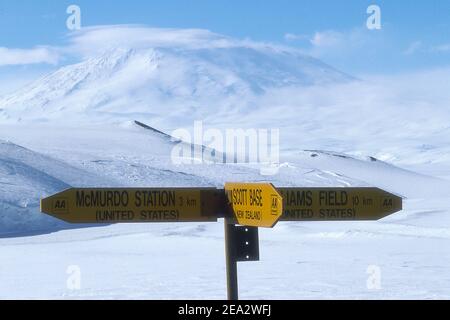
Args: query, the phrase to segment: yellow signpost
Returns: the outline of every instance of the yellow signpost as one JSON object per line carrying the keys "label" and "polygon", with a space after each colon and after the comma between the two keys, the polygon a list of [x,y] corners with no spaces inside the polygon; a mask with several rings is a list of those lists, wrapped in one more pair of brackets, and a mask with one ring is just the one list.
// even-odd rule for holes
{"label": "yellow signpost", "polygon": [[224,188],[233,212],[238,224],[245,226],[262,227],[271,228],[277,223],[281,216],[283,211],[282,208],[282,197],[270,183],[226,183]]}
{"label": "yellow signpost", "polygon": [[225,243],[228,299],[238,300],[237,261],[259,261],[258,227],[272,228],[279,220],[288,221],[334,221],[377,220],[402,209],[402,198],[377,188],[275,188],[269,183],[227,183],[224,190],[213,188],[136,188],[70,189],[41,200],[41,211],[69,223],[102,223],[106,224],[140,222],[213,222],[220,218],[225,218]]}
{"label": "yellow signpost", "polygon": [[45,199],[41,200],[41,211],[62,220],[72,223],[109,223],[156,222],[217,222],[217,212],[223,209],[221,202],[222,195],[216,188],[134,188],[112,189],[69,189]]}
{"label": "yellow signpost", "polygon": [[282,194],[283,200],[283,215],[280,220],[287,221],[339,221],[362,220],[378,220],[398,211],[402,210],[402,198],[377,188],[278,188],[277,190]]}

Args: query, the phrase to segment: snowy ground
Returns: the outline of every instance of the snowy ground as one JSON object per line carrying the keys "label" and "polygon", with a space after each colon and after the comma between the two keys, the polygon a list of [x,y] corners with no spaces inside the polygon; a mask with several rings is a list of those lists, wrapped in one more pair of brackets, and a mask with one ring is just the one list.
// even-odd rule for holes
{"label": "snowy ground", "polygon": [[[36,196],[43,197],[67,186],[131,186],[182,185],[220,186],[223,182],[232,180],[255,181],[268,179],[260,176],[258,170],[239,166],[207,165],[173,166],[167,158],[172,144],[164,137],[134,126],[100,128],[94,127],[60,128],[41,125],[1,125],[0,137],[11,142],[0,144],[3,151],[0,164],[0,187],[11,192],[2,192],[0,202],[19,207],[27,218],[22,220],[22,225],[12,230],[4,230],[0,239],[0,298],[147,299],[221,299],[226,298],[223,231],[223,223],[197,224],[169,224],[115,225],[103,227],[63,230],[67,225],[43,223],[38,211]],[[343,186],[374,185],[406,197],[403,211],[377,222],[337,223],[279,223],[273,230],[260,230],[261,261],[239,264],[240,295],[245,299],[259,299],[418,298],[423,299],[450,298],[450,215],[448,195],[448,182],[402,169],[386,163],[359,158],[343,158],[326,152],[313,157],[299,149],[296,158],[292,149],[282,158],[289,162],[276,176],[269,178],[277,185]],[[70,290],[66,285],[71,276],[67,271],[70,266],[78,266],[81,273],[81,290]],[[380,268],[381,289],[368,289],[367,282],[371,275],[367,271],[372,265]],[[32,230],[38,220],[49,230]],[[21,184],[15,190],[10,185],[20,178]],[[448,175],[444,166],[441,172]]]}
{"label": "snowy ground", "polygon": [[[195,299],[226,299],[224,260],[223,226],[220,222],[208,225],[123,225],[81,230],[64,231],[49,235],[1,240],[2,255],[9,258],[1,264],[1,298],[68,298]],[[281,223],[276,229],[261,231],[261,261],[239,264],[239,275],[241,299],[275,299],[402,298],[449,298],[450,277],[448,267],[450,261],[448,228],[431,229],[376,222],[375,223],[319,224]],[[366,272],[369,265],[378,265],[381,269],[381,290],[368,290],[366,283],[369,276]],[[79,266],[81,273],[81,290],[69,290],[66,285],[69,275],[65,273],[71,265]]]}

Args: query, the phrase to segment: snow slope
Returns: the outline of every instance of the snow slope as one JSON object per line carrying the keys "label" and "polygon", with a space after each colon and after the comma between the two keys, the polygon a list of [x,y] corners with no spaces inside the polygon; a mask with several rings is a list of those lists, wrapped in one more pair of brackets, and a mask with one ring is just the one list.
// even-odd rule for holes
{"label": "snow slope", "polygon": [[[7,236],[33,232],[46,232],[69,227],[69,225],[39,214],[39,204],[41,198],[68,188],[72,185],[89,185],[93,183],[99,183],[99,177],[59,161],[22,147],[10,142],[0,140],[0,236]],[[108,184],[106,176],[103,183]]]}
{"label": "snow slope", "polygon": [[[5,125],[0,128],[0,135],[8,139],[13,139],[30,150],[22,148],[10,143],[2,143],[0,152],[2,168],[0,176],[3,190],[0,201],[4,205],[12,203],[18,206],[30,206],[27,217],[42,217],[38,212],[39,199],[52,193],[58,192],[70,186],[112,187],[141,186],[209,186],[222,187],[226,181],[263,181],[269,179],[277,186],[376,186],[397,194],[407,199],[440,199],[448,194],[450,187],[448,181],[419,174],[405,170],[375,159],[359,159],[346,155],[321,151],[302,151],[294,157],[288,156],[284,157],[278,173],[269,177],[260,175],[260,168],[256,165],[238,164],[234,165],[219,163],[181,165],[172,163],[171,151],[176,143],[167,135],[130,123],[127,127],[111,125],[99,131],[96,126],[60,127],[51,127],[40,125]],[[43,225],[22,219],[14,218],[17,223],[13,225],[4,220],[3,228],[10,232],[25,232],[31,230],[49,231]],[[3,214],[4,219],[15,215],[15,210],[6,210]],[[21,188],[19,193],[13,188]]]}

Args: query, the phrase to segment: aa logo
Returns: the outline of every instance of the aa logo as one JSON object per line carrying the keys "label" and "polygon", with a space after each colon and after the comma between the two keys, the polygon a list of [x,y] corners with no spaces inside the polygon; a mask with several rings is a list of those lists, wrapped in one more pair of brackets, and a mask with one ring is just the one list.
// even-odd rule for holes
{"label": "aa logo", "polygon": [[393,205],[393,201],[390,197],[389,199],[384,199],[383,202],[383,207],[392,207]]}
{"label": "aa logo", "polygon": [[277,215],[278,213],[279,201],[277,196],[276,195],[272,195],[271,210],[272,214]]}
{"label": "aa logo", "polygon": [[53,209],[55,213],[67,213],[68,211],[68,203],[67,199],[63,198],[58,198],[53,201]]}

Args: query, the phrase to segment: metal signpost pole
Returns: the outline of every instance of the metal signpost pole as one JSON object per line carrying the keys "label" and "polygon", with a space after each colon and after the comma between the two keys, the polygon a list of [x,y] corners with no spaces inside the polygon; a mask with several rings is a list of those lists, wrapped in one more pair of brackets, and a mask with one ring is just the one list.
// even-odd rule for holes
{"label": "metal signpost pole", "polygon": [[226,268],[227,282],[227,294],[228,300],[238,300],[238,288],[237,265],[236,251],[235,240],[235,225],[230,222],[231,218],[224,218],[225,243]]}

